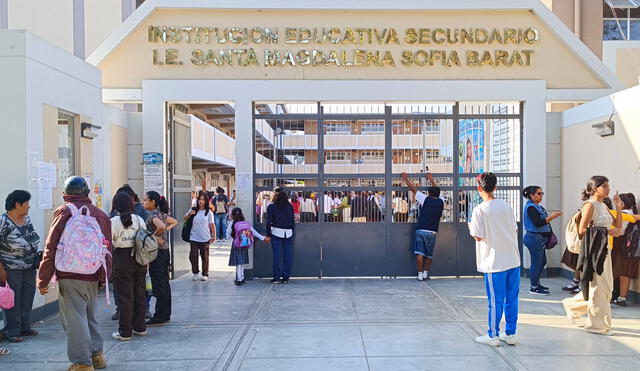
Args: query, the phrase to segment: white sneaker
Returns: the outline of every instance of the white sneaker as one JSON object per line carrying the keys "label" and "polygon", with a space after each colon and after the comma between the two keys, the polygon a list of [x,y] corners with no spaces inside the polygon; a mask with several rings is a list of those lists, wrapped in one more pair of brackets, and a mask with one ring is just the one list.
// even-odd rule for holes
{"label": "white sneaker", "polygon": [[147,336],[148,332],[146,330],[141,332],[140,332],[133,330],[133,335],[140,336]]}
{"label": "white sneaker", "polygon": [[423,281],[424,279],[423,272],[418,272],[418,275],[417,280],[419,281]]}
{"label": "white sneaker", "polygon": [[112,337],[114,340],[125,341],[129,341],[133,339],[130,337],[124,337],[119,334],[119,331],[116,331],[112,333]]}
{"label": "white sneaker", "polygon": [[199,274],[194,274],[192,280],[194,281],[198,281],[199,279]]}
{"label": "white sneaker", "polygon": [[509,345],[513,346],[517,344],[515,333],[514,335],[508,335],[503,333],[499,335],[499,339]]}
{"label": "white sneaker", "polygon": [[500,339],[497,337],[490,338],[488,334],[484,334],[486,335],[476,337],[475,340],[478,343],[488,345],[494,347],[499,347],[500,345]]}
{"label": "white sneaker", "polygon": [[427,271],[423,271],[423,276],[424,280],[429,280],[431,279],[429,275],[429,272]]}
{"label": "white sneaker", "polygon": [[207,276],[202,276],[201,274],[200,279],[202,281],[208,281],[209,277]]}

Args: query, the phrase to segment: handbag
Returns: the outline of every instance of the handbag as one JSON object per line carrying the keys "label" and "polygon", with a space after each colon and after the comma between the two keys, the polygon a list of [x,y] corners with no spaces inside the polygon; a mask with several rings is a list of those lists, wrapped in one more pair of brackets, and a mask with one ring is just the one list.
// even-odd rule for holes
{"label": "handbag", "polygon": [[555,247],[558,243],[558,239],[554,232],[552,231],[551,230],[551,235],[548,242],[545,246],[545,249],[551,249]]}
{"label": "handbag", "polygon": [[0,309],[10,309],[14,307],[14,303],[15,295],[14,291],[10,288],[8,281],[7,281],[4,286],[0,286]]}
{"label": "handbag", "polygon": [[42,262],[43,256],[43,251],[37,251],[36,254],[33,265],[32,264],[32,269],[39,269],[40,263]]}
{"label": "handbag", "polygon": [[[190,236],[193,224],[193,220],[195,216],[196,215],[192,215],[188,220],[183,223],[183,227],[181,233],[181,237],[184,242],[190,242]],[[195,209],[196,208],[192,209],[195,210]]]}

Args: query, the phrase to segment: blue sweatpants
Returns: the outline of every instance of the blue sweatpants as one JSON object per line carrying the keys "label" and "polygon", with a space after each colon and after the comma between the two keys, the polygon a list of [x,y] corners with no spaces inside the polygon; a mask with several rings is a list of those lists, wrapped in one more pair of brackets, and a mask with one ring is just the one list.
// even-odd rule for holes
{"label": "blue sweatpants", "polygon": [[488,335],[492,338],[500,335],[500,323],[504,312],[506,324],[505,331],[507,335],[514,335],[516,331],[516,327],[518,315],[518,302],[520,279],[520,267],[516,267],[506,271],[490,273],[485,273],[484,277],[487,296],[488,298],[488,326],[489,324]]}

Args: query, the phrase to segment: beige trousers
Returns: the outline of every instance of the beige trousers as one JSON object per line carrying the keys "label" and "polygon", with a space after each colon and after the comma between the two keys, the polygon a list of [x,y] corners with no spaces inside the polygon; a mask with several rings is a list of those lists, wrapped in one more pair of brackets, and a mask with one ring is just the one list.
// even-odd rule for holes
{"label": "beige trousers", "polygon": [[584,323],[584,329],[591,332],[606,334],[611,328],[611,319],[612,315],[610,302],[613,289],[613,277],[611,259],[611,250],[604,261],[604,269],[602,275],[594,274],[593,280],[589,283],[589,301],[584,301],[582,292],[573,297],[562,300],[568,318],[574,323],[581,323],[583,317],[586,313],[587,317]]}

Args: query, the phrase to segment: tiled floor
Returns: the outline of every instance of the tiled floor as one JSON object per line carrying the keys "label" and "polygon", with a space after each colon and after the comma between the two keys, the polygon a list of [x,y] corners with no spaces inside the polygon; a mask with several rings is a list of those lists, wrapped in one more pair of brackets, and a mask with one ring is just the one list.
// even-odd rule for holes
{"label": "tiled floor", "polygon": [[[216,247],[213,279],[207,282],[192,282],[187,275],[173,282],[173,313],[171,323],[165,327],[149,329],[149,336],[124,343],[115,342],[109,337],[118,324],[110,319],[113,309],[104,304],[99,313],[110,370],[363,370],[570,370],[640,370],[640,306],[614,307],[614,336],[603,336],[586,333],[565,320],[560,300],[567,296],[558,289],[566,282],[560,279],[548,279],[543,282],[552,288],[553,294],[547,297],[529,296],[523,279],[520,307],[519,345],[492,348],[476,344],[472,338],[485,331],[486,303],[482,281],[478,279],[435,279],[425,282],[408,279],[385,280],[375,279],[296,279],[287,285],[271,285],[266,280],[252,281],[241,287],[233,286],[233,275],[226,266],[224,248]],[[11,355],[0,357],[0,370],[64,370],[67,366],[65,336],[55,316],[37,325],[40,335],[21,344],[2,344],[12,351]]]}

